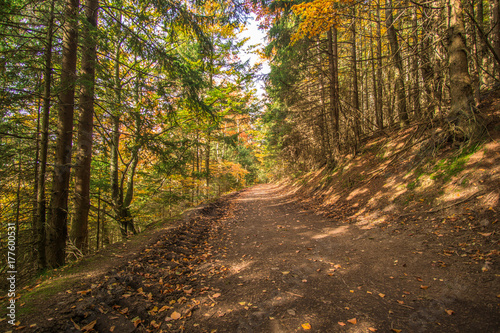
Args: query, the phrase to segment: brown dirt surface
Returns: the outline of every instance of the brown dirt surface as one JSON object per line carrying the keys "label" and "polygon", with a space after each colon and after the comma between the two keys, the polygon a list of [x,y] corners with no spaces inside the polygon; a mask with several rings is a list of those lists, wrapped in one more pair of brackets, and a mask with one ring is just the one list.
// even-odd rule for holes
{"label": "brown dirt surface", "polygon": [[494,259],[486,265],[471,249],[452,251],[447,249],[457,236],[472,243],[472,238],[486,239],[498,248],[497,230],[481,229],[458,230],[436,218],[431,222],[442,226],[436,235],[434,228],[405,228],[403,223],[383,223],[375,227],[365,228],[348,219],[318,213],[305,208],[297,196],[287,194],[286,188],[275,185],[259,185],[204,208],[203,212],[176,228],[168,230],[156,242],[106,273],[52,298],[41,312],[21,319],[22,332],[334,332],[455,332],[498,332],[500,327],[499,271]]}

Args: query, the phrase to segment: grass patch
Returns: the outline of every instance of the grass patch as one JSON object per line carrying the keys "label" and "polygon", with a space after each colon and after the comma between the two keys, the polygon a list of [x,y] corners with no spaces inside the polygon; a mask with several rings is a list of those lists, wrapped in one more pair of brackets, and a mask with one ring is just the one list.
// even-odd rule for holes
{"label": "grass patch", "polygon": [[[465,166],[472,155],[480,149],[480,145],[476,143],[476,145],[462,149],[459,153],[450,157],[439,160],[436,162],[429,162],[428,167],[429,171],[426,171],[420,167],[414,171],[415,176],[415,180],[407,185],[408,190],[414,190],[419,184],[419,178],[423,175],[427,175],[431,180],[438,181],[445,183],[449,182],[452,178],[464,170]],[[466,178],[461,183],[462,186],[466,186],[468,182]]]}

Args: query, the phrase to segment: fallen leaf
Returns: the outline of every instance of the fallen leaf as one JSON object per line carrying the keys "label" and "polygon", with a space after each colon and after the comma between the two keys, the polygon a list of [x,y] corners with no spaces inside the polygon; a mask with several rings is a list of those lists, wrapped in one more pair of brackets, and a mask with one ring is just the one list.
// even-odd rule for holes
{"label": "fallen leaf", "polygon": [[309,330],[311,329],[311,325],[308,323],[304,323],[301,325],[304,330]]}
{"label": "fallen leaf", "polygon": [[337,323],[341,326],[345,326],[347,325],[343,322],[339,322]]}
{"label": "fallen leaf", "polygon": [[165,305],[159,309],[158,312],[162,312],[170,308],[169,306]]}
{"label": "fallen leaf", "polygon": [[397,303],[402,304],[404,304],[404,301],[397,300]]}
{"label": "fallen leaf", "polygon": [[347,321],[352,324],[356,324],[357,323],[357,319],[355,318],[354,318],[347,320]]}
{"label": "fallen leaf", "polygon": [[430,288],[428,287],[430,286],[421,285],[420,288],[425,290],[426,289]]}
{"label": "fallen leaf", "polygon": [[246,305],[246,302],[242,301],[244,302],[240,302],[238,303],[242,306]]}
{"label": "fallen leaf", "polygon": [[181,314],[175,311],[170,315],[170,317],[171,319],[176,320],[180,318],[181,316]]}
{"label": "fallen leaf", "polygon": [[97,321],[98,320],[95,320],[93,321],[81,328],[82,331],[88,331],[92,330],[95,325],[96,325]]}
{"label": "fallen leaf", "polygon": [[375,332],[378,330],[372,327],[370,327],[367,329],[371,332]]}
{"label": "fallen leaf", "polygon": [[217,298],[221,296],[221,293],[214,293],[216,294],[212,295],[213,298]]}
{"label": "fallen leaf", "polygon": [[115,332],[114,331],[116,327],[117,326],[111,326],[109,331],[111,332]]}
{"label": "fallen leaf", "polygon": [[385,294],[381,293],[379,293],[378,296],[382,298],[386,297],[385,296]]}
{"label": "fallen leaf", "polygon": [[403,330],[399,329],[394,329],[393,327],[392,331],[396,333],[399,333]]}
{"label": "fallen leaf", "polygon": [[479,234],[485,237],[487,237],[493,234],[492,233],[492,232],[487,233],[483,233],[479,232]]}
{"label": "fallen leaf", "polygon": [[141,317],[135,317],[131,320],[135,327],[136,327],[143,321],[139,318]]}
{"label": "fallen leaf", "polygon": [[283,271],[282,274],[285,275],[289,274],[291,272],[287,271]]}
{"label": "fallen leaf", "polygon": [[447,309],[445,310],[448,315],[450,315],[454,314],[454,311],[449,309]]}

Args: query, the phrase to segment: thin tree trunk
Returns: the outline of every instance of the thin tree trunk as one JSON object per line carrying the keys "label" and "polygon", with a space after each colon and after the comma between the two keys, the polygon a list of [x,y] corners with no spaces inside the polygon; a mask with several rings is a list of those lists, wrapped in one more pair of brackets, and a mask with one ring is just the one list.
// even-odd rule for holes
{"label": "thin tree trunk", "polygon": [[354,6],[353,8],[353,19],[351,25],[351,56],[352,78],[352,88],[351,103],[354,110],[354,145],[355,145],[354,149],[355,155],[359,147],[360,135],[360,114],[359,101],[358,80],[357,61],[356,38],[356,21],[355,17],[356,13]]}
{"label": "thin tree trunk", "polygon": [[[494,50],[496,54],[497,58],[500,58],[500,9],[499,0],[492,0],[492,4],[491,8],[492,12],[492,37]],[[494,75],[498,82],[500,75],[500,63],[493,59],[494,69]]]}
{"label": "thin tree trunk", "polygon": [[206,152],[205,157],[205,164],[206,180],[207,194],[207,198],[209,198],[210,192],[209,194],[210,178],[210,148],[211,138],[210,140],[211,131],[209,130],[207,134]]}
{"label": "thin tree trunk", "polygon": [[376,93],[377,97],[377,104],[376,108],[377,116],[377,124],[380,129],[383,129],[383,118],[384,120],[383,113],[383,87],[382,64],[382,40],[381,27],[380,4],[380,0],[377,0],[377,12],[376,10],[377,16],[376,18],[377,22],[377,60],[378,64],[377,69],[377,77],[378,85]]}
{"label": "thin tree trunk", "polygon": [[99,0],[86,0],[85,11],[86,20],[83,30],[82,85],[82,92],[80,98],[81,111],[79,120],[78,143],[76,161],[76,167],[75,190],[76,194],[75,205],[75,216],[71,231],[71,238],[75,246],[82,251],[83,254],[87,254],[89,249],[88,242],[88,215],[90,207],[90,181],[91,173],[93,118],[94,116],[94,94],[95,76],[96,54],[96,43],[95,36],[97,28],[97,20],[99,4]]}
{"label": "thin tree trunk", "polygon": [[412,93],[412,100],[413,114],[416,119],[421,118],[420,88],[419,81],[419,46],[418,21],[418,16],[417,7],[413,5],[413,40],[411,61],[412,67],[413,86]]}
{"label": "thin tree trunk", "polygon": [[51,1],[50,14],[47,30],[47,46],[45,52],[44,88],[42,117],[41,122],[41,132],[39,169],[38,178],[36,220],[35,227],[37,236],[36,240],[37,262],[37,267],[38,271],[44,270],[47,265],[45,248],[46,236],[46,197],[45,193],[46,183],[46,173],[48,149],[49,119],[51,100],[52,68],[52,54],[53,34],[54,12],[54,1]]}
{"label": "thin tree trunk", "polygon": [[98,200],[97,215],[96,240],[96,251],[100,250],[99,249],[99,247],[101,228],[100,221],[101,223],[100,215],[101,217],[101,190],[99,187],[98,194]]}
{"label": "thin tree trunk", "polygon": [[330,84],[329,88],[330,96],[330,114],[333,121],[333,125],[332,136],[333,144],[337,154],[338,154],[340,147],[339,117],[340,110],[339,107],[338,80],[338,63],[337,65],[338,57],[337,30],[335,27],[333,27],[327,31],[328,45],[328,54],[330,77]]}
{"label": "thin tree trunk", "polygon": [[117,109],[121,106],[122,100],[121,101],[122,93],[122,85],[120,77],[120,57],[122,40],[121,39],[121,14],[120,12],[118,22],[118,29],[115,53],[114,81],[115,99],[115,107],[118,108],[114,110],[111,117],[112,123],[112,136],[110,142],[111,147],[110,148],[111,152],[110,157],[110,183],[111,191],[112,207],[115,217],[119,224],[122,232],[122,237],[126,237],[126,230],[123,232],[120,221],[120,217],[122,213],[123,194],[120,187],[119,176],[119,155],[120,133],[120,111]]}
{"label": "thin tree trunk", "polygon": [[52,267],[57,267],[65,264],[65,250],[67,234],[68,201],[71,164],[73,129],[73,119],[74,111],[77,53],[77,44],[79,0],[66,0],[65,19],[63,43],[61,77],[61,92],[59,96],[60,102],[58,116],[58,125],[55,162],[51,202],[51,216],[47,228],[47,262]]}

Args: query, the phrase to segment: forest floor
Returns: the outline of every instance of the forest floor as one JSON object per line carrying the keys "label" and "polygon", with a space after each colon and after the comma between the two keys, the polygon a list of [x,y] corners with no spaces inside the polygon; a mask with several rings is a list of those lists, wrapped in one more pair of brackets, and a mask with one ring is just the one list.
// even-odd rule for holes
{"label": "forest floor", "polygon": [[302,332],[500,332],[500,232],[499,228],[500,188],[500,95],[485,104],[483,109],[497,115],[496,122],[489,122],[490,141],[460,152],[445,145],[437,149],[432,135],[419,125],[369,140],[359,154],[332,170],[325,169],[300,175],[286,183],[260,185],[223,197],[211,204],[198,208],[176,225],[149,231],[123,244],[115,245],[77,265],[63,268],[21,291],[16,327],[9,325],[4,315],[0,315],[0,331],[43,332]]}
{"label": "forest floor", "polygon": [[[179,227],[170,229],[146,246],[143,251],[107,271],[80,281],[69,289],[48,299],[39,300],[38,310],[26,315],[16,329],[27,332],[277,332],[390,332],[498,332],[500,325],[500,288],[498,266],[494,265],[485,270],[471,258],[475,253],[448,251],[455,238],[453,225],[446,225],[435,234],[434,229],[408,230],[400,224],[385,224],[381,227],[363,228],[343,218],[328,217],[303,208],[301,201],[286,192],[286,188],[275,185],[258,185],[204,208],[202,212]],[[460,230],[460,238],[474,239],[481,230]]]}

